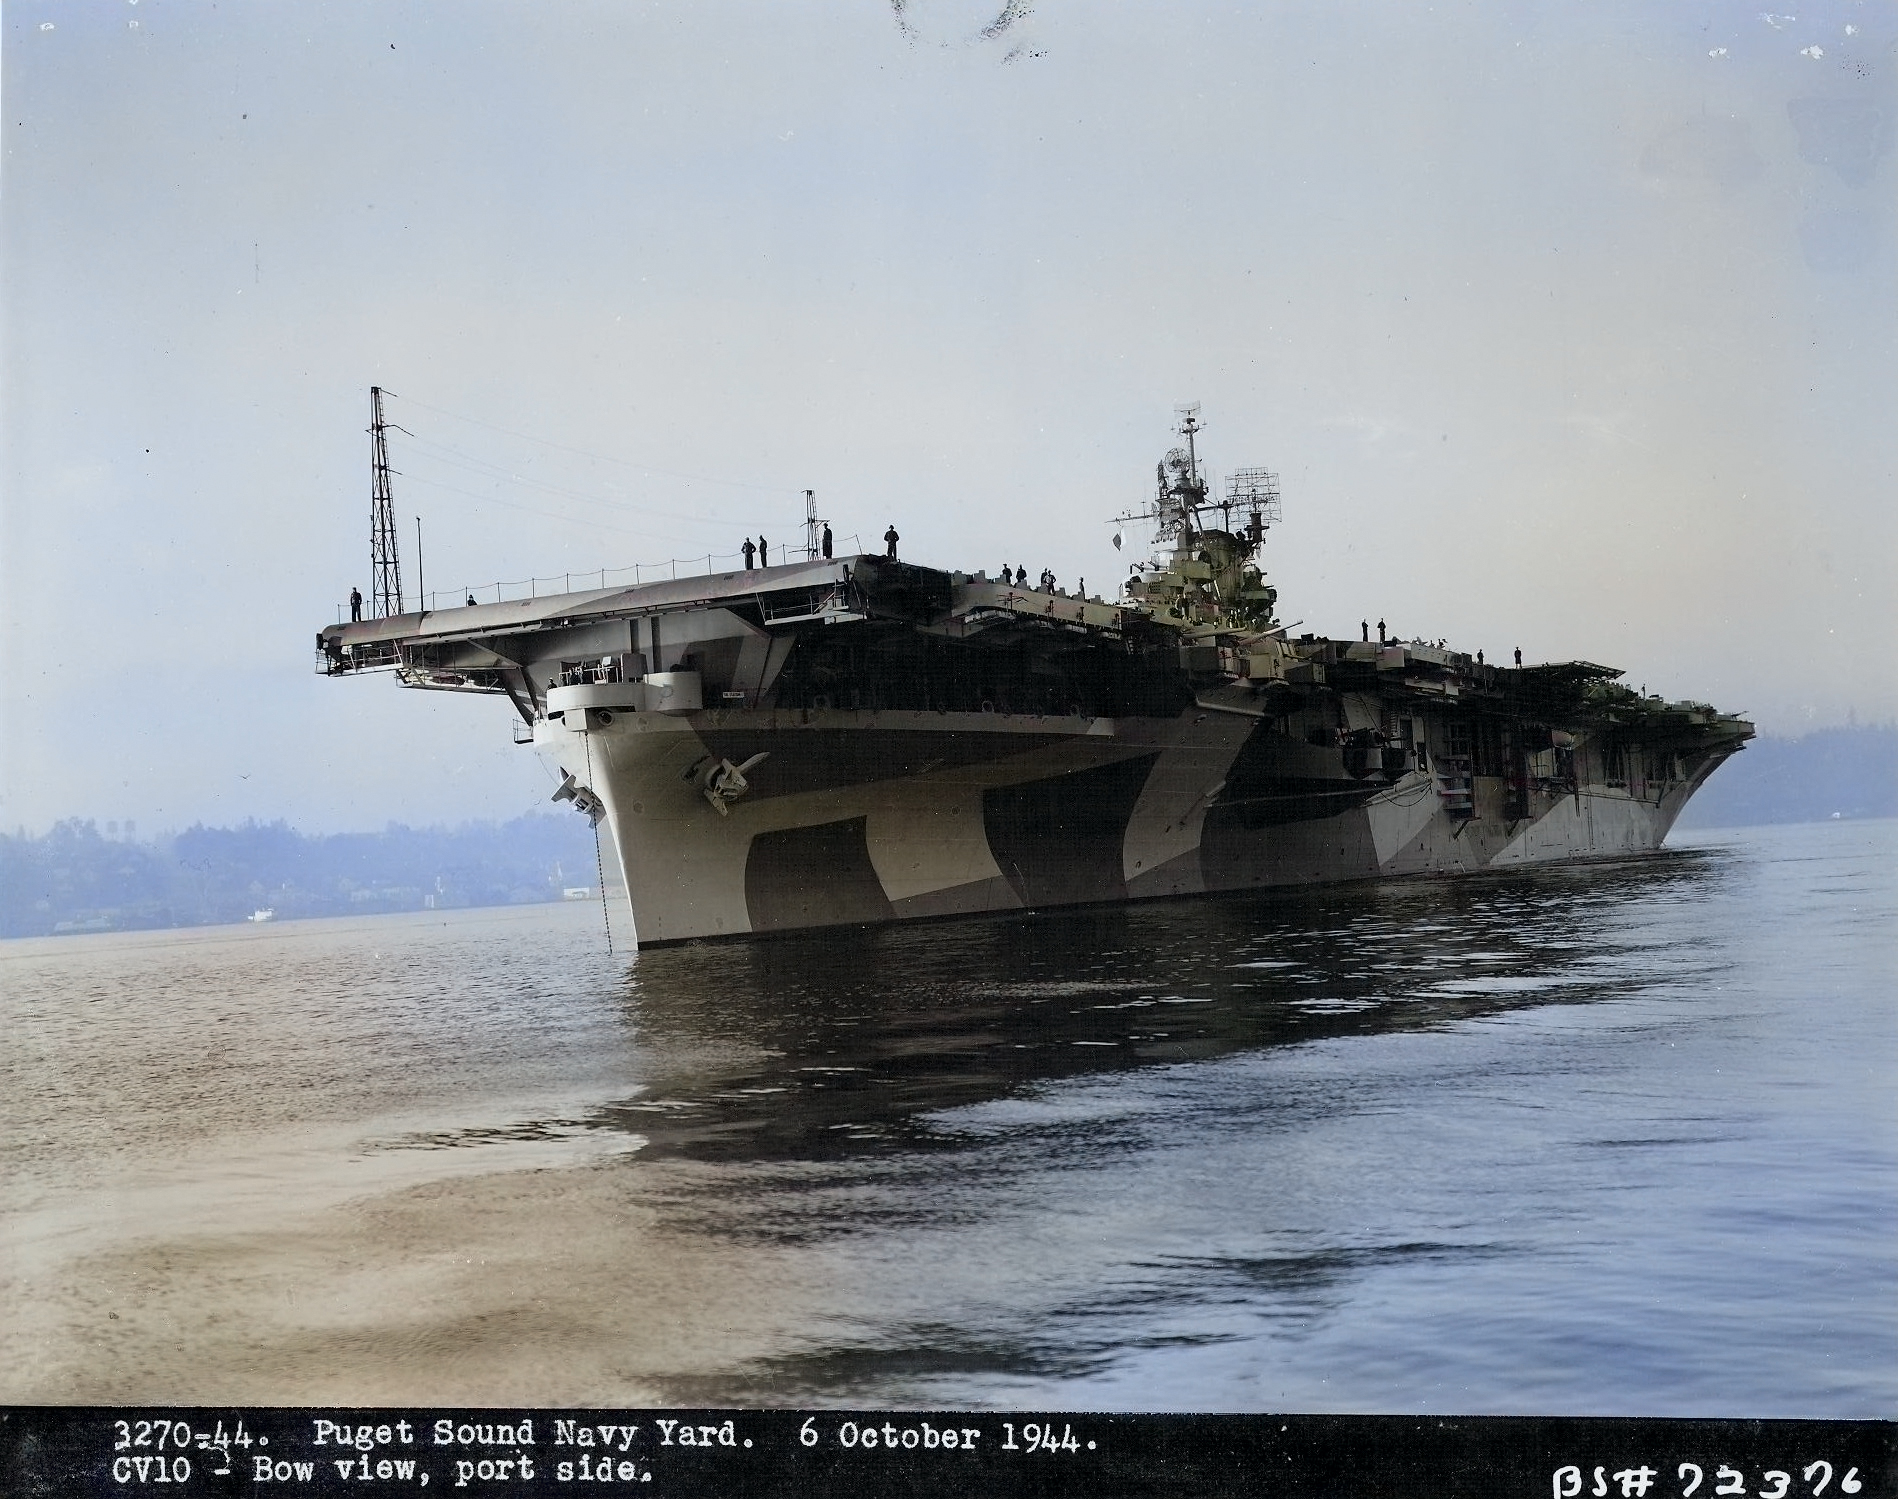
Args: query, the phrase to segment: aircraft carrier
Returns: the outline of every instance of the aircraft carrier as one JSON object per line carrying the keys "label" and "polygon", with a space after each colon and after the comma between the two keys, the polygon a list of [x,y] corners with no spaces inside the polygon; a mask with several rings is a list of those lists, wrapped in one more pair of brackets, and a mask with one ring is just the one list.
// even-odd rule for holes
{"label": "aircraft carrier", "polygon": [[[558,766],[561,798],[603,824],[619,855],[641,947],[741,935],[1386,877],[1445,875],[1655,850],[1703,780],[1753,734],[1752,724],[1698,702],[1665,702],[1622,686],[1620,670],[1583,662],[1508,667],[1422,641],[1293,635],[1258,561],[1279,502],[1273,475],[1241,469],[1216,499],[1199,463],[1196,408],[1187,409],[1148,506],[1155,551],[1110,600],[1006,576],[922,566],[890,555],[820,556],[814,532],[804,560],[645,584],[410,612],[378,584],[382,616],[327,627],[317,634],[318,669],[333,677],[388,670],[405,686],[505,696],[521,720],[516,732]],[[378,518],[388,506],[380,404],[375,425]],[[395,560],[378,520],[378,578]]]}

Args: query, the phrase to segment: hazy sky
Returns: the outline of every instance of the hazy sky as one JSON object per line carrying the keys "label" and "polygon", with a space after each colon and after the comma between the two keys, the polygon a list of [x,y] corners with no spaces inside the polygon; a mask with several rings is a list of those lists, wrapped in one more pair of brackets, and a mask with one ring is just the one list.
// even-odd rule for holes
{"label": "hazy sky", "polygon": [[1898,8],[1831,0],[1783,16],[1736,3],[1033,4],[532,4],[216,5],[179,0],[5,0],[4,493],[0,824],[38,829],[71,814],[159,827],[284,816],[309,831],[512,815],[545,802],[546,772],[510,739],[507,703],[315,676],[313,634],[368,577],[368,386],[387,386],[406,570],[420,515],[431,590],[734,550],[745,532],[791,539],[809,486],[842,536],[898,526],[911,559],[970,570],[1018,563],[1105,590],[1125,571],[1108,518],[1145,498],[1178,402],[1202,402],[1211,466],[1278,468],[1286,511],[1267,558],[1287,619],[1346,635],[1365,617],[1474,651],[1614,663],[1635,686],[1751,711],[1769,733],[1898,715],[1898,166]]}

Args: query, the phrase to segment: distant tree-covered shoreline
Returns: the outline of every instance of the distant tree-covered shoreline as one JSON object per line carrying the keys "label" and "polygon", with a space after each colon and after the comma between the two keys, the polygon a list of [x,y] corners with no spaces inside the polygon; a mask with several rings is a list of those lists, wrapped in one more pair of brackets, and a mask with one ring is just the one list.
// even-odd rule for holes
{"label": "distant tree-covered shoreline", "polygon": [[41,936],[70,932],[162,928],[241,921],[266,908],[280,918],[528,903],[560,899],[564,888],[596,884],[594,840],[584,818],[535,813],[504,822],[420,830],[393,823],[381,832],[304,836],[280,821],[225,828],[196,827],[147,842],[102,835],[92,820],[63,820],[42,836],[0,835],[0,937]]}
{"label": "distant tree-covered shoreline", "polygon": [[1795,739],[1761,737],[1720,767],[1686,807],[1679,826],[1707,828],[1898,816],[1898,725],[1859,725],[1821,730]]}

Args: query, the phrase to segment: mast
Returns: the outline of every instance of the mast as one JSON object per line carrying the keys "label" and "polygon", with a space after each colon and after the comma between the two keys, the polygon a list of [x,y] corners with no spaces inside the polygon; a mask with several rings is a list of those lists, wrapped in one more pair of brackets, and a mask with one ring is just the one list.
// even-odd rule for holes
{"label": "mast", "polygon": [[1199,525],[1198,507],[1205,501],[1205,487],[1198,469],[1195,436],[1201,428],[1198,403],[1176,407],[1179,424],[1175,430],[1187,439],[1187,446],[1170,450],[1157,468],[1157,491],[1154,517],[1157,521],[1155,545],[1170,546],[1190,543],[1194,531]]}
{"label": "mast", "polygon": [[1188,441],[1186,485],[1195,492],[1203,495],[1204,487],[1200,480],[1196,452],[1196,434],[1200,428],[1198,417],[1200,405],[1196,402],[1177,408],[1181,421],[1178,430]]}
{"label": "mast", "polygon": [[394,519],[381,387],[372,387],[372,525],[371,548],[372,574],[372,616],[380,618],[404,613],[396,527]]}

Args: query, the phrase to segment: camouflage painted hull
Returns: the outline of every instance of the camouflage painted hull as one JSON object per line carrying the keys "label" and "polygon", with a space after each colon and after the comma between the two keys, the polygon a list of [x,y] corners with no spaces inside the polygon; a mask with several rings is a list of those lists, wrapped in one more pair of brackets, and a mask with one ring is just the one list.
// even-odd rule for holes
{"label": "camouflage painted hull", "polygon": [[[737,935],[1398,876],[1466,873],[1536,862],[1637,853],[1657,848],[1686,801],[1730,750],[1663,760],[1651,781],[1578,738],[1559,782],[1526,774],[1443,776],[1430,767],[1457,766],[1449,722],[1418,718],[1405,758],[1368,771],[1336,746],[1308,743],[1262,715],[1198,703],[1174,717],[1084,717],[1010,713],[736,709],[678,713],[572,710],[535,726],[539,748],[597,796],[624,869],[640,947]],[[704,792],[704,766],[757,758],[744,793],[721,811]]]}

